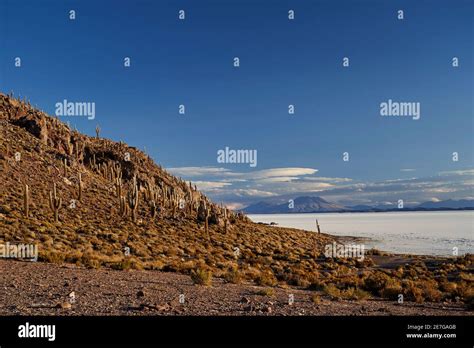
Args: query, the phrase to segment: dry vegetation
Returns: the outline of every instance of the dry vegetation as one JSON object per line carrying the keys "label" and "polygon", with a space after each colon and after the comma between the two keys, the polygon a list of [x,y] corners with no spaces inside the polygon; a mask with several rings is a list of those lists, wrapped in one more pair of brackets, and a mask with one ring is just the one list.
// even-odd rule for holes
{"label": "dry vegetation", "polygon": [[[336,299],[364,300],[371,297],[384,298],[396,301],[401,293],[405,300],[420,302],[462,301],[473,308],[473,257],[469,255],[453,259],[410,258],[394,267],[385,266],[375,251],[361,262],[351,259],[326,259],[322,253],[324,246],[335,239],[331,236],[252,223],[243,215],[214,204],[191,184],[169,174],[142,152],[123,143],[100,138],[100,128],[95,138],[80,134],[59,121],[13,98],[0,93],[0,242],[39,244],[40,261],[55,263],[73,263],[91,268],[107,267],[120,270],[135,269],[156,270],[189,274],[195,284],[211,285],[213,275],[235,284],[249,281],[265,287],[292,286],[314,290],[316,303],[321,295]],[[128,247],[131,255],[124,253]]]}

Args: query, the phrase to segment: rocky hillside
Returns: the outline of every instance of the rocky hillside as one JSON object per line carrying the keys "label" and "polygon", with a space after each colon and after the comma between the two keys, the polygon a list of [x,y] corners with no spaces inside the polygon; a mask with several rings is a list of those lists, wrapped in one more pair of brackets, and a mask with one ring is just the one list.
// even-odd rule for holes
{"label": "rocky hillside", "polygon": [[266,277],[272,280],[295,267],[313,268],[314,257],[331,238],[301,231],[280,229],[254,224],[243,215],[214,204],[191,184],[169,174],[144,153],[126,144],[101,138],[99,128],[97,137],[89,137],[71,129],[59,120],[33,108],[29,104],[0,93],[0,242],[38,244],[41,260],[53,262],[72,262],[92,267],[135,268],[158,269],[187,273],[196,268],[209,268],[216,275],[221,275],[238,268],[243,276],[253,278]]}

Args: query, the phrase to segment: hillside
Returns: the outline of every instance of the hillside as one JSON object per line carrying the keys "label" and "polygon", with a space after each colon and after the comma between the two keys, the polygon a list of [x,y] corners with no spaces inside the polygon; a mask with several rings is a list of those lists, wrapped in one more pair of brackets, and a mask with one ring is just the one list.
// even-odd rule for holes
{"label": "hillside", "polygon": [[[0,241],[38,244],[40,260],[55,262],[73,262],[91,267],[136,268],[155,269],[187,273],[196,268],[211,269],[216,276],[238,267],[244,277],[257,278],[262,274],[271,278],[288,267],[312,269],[315,255],[332,237],[295,230],[277,229],[252,223],[241,213],[237,214],[213,203],[191,184],[169,174],[144,153],[123,143],[101,138],[88,137],[68,128],[66,124],[33,108],[28,104],[0,93]],[[54,197],[54,184],[60,204],[57,222],[50,204],[50,192]],[[25,185],[28,185],[28,218],[25,214],[24,198]],[[206,211],[208,215],[208,233],[205,228]],[[295,260],[305,260],[294,267]],[[129,247],[130,257],[124,254]],[[270,259],[281,260],[272,264]],[[133,208],[136,197],[139,203]]]}

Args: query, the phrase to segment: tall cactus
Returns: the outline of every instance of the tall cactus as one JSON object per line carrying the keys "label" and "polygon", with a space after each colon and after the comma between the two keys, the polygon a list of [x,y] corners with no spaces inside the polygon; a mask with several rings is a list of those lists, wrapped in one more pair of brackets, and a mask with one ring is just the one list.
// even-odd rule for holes
{"label": "tall cactus", "polygon": [[81,201],[82,199],[82,194],[83,186],[81,173],[78,173],[78,201]]}
{"label": "tall cactus", "polygon": [[63,171],[64,177],[67,177],[68,173],[67,159],[65,158],[64,157],[63,164]]}
{"label": "tall cactus", "polygon": [[205,219],[205,231],[208,239],[210,242],[209,225],[209,208],[207,205],[205,209],[206,209],[205,214],[206,212]]}
{"label": "tall cactus", "polygon": [[117,177],[115,180],[114,186],[115,186],[117,197],[121,198],[122,196],[122,182],[121,178]]}
{"label": "tall cactus", "polygon": [[139,201],[139,193],[136,179],[136,175],[133,181],[133,185],[132,190],[128,192],[127,201],[129,207],[131,211],[132,221],[136,223],[136,214]]}
{"label": "tall cactus", "polygon": [[24,187],[23,193],[23,197],[24,213],[26,217],[29,217],[29,188],[27,184],[25,184]]}
{"label": "tall cactus", "polygon": [[227,214],[227,209],[228,208],[224,207],[224,233],[227,234],[228,227]]}
{"label": "tall cactus", "polygon": [[55,222],[58,222],[59,220],[59,210],[62,204],[62,199],[58,197],[57,196],[56,187],[56,183],[54,183],[53,186],[53,192],[50,191],[49,203],[50,207],[53,211],[54,212],[54,216]]}
{"label": "tall cactus", "polygon": [[153,219],[155,218],[158,211],[158,208],[155,201],[153,200],[151,200],[149,204],[150,206],[151,211],[151,215]]}
{"label": "tall cactus", "polygon": [[120,195],[119,206],[119,214],[122,216],[127,216],[128,214],[128,210],[127,201],[125,197],[121,196]]}

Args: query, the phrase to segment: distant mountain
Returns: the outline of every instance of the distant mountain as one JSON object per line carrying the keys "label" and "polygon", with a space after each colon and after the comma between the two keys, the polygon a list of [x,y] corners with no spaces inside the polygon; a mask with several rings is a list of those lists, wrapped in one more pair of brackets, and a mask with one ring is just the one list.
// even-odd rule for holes
{"label": "distant mountain", "polygon": [[269,201],[263,201],[250,205],[243,209],[244,212],[250,214],[271,214],[294,213],[338,212],[372,212],[395,211],[403,210],[408,211],[437,210],[464,209],[474,209],[474,200],[469,200],[465,199],[461,200],[449,200],[434,202],[427,202],[414,206],[409,206],[404,209],[398,209],[396,204],[390,204],[386,203],[370,205],[365,205],[345,206],[330,202],[320,197],[304,196],[294,198],[293,207],[291,209],[289,200]]}
{"label": "distant mountain", "polygon": [[421,204],[416,208],[427,209],[457,209],[474,208],[474,200],[469,200],[465,199],[461,200],[455,200],[449,199],[449,200],[434,202],[433,201],[427,202]]}
{"label": "distant mountain", "polygon": [[295,213],[327,212],[335,212],[348,210],[344,206],[329,202],[320,197],[303,196],[295,198],[292,207],[288,201],[281,203],[260,202],[250,205],[244,209],[244,212],[254,214],[262,214]]}

